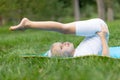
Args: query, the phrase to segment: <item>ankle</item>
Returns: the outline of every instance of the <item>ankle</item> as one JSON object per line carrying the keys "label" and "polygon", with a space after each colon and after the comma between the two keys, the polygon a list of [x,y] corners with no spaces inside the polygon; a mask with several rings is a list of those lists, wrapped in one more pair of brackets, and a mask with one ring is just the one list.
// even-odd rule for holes
{"label": "ankle", "polygon": [[24,24],[24,28],[29,28],[31,23],[31,21],[29,19],[25,18],[24,21],[25,19]]}
{"label": "ankle", "polygon": [[30,26],[30,22],[28,21],[26,21],[24,25],[25,28],[29,28]]}

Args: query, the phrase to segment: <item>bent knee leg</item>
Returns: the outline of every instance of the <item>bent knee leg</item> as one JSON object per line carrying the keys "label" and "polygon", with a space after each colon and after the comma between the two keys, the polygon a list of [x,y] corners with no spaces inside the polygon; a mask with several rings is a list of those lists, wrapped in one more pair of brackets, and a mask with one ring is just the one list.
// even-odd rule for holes
{"label": "bent knee leg", "polygon": [[72,23],[63,24],[63,28],[64,34],[75,34],[75,23],[74,22]]}

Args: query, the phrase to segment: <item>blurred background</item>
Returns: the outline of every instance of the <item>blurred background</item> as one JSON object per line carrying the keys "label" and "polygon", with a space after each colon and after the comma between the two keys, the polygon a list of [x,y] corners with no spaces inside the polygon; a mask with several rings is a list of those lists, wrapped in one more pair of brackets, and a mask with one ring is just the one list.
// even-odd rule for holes
{"label": "blurred background", "polygon": [[106,21],[113,21],[119,19],[120,19],[120,0],[0,0],[0,26],[4,25],[5,24],[15,24],[19,21],[24,17],[26,17],[30,19],[31,20],[40,20],[38,21],[45,20],[50,20],[62,22],[69,22],[74,21],[87,19],[94,18],[98,17]]}

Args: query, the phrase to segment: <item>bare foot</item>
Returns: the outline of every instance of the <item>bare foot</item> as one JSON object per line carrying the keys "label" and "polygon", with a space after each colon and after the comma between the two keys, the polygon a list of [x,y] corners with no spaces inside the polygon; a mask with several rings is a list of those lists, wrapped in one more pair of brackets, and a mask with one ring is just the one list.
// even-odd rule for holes
{"label": "bare foot", "polygon": [[19,24],[15,26],[12,26],[8,29],[12,31],[19,30],[25,30],[27,26],[26,25],[26,24],[29,20],[27,18],[23,18],[20,23],[21,24]]}

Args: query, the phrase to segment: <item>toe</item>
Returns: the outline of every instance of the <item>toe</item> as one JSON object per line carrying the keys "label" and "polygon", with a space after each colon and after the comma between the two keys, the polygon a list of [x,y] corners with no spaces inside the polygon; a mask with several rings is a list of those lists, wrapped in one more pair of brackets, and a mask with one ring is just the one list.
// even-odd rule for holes
{"label": "toe", "polygon": [[16,28],[13,26],[12,25],[9,29],[9,30],[14,31]]}

